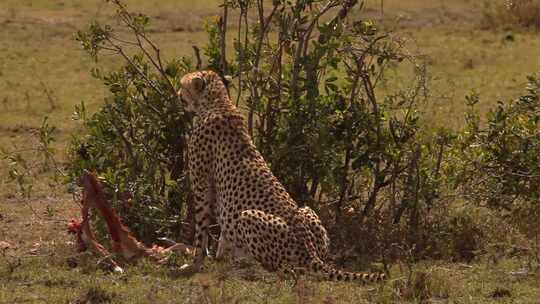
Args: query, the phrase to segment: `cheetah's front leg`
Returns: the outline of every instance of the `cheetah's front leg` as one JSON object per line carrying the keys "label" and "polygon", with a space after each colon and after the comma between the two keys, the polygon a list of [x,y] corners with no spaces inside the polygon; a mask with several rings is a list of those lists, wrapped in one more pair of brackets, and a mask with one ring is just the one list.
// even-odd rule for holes
{"label": "cheetah's front leg", "polygon": [[212,212],[212,208],[216,206],[215,199],[215,190],[211,183],[203,183],[199,181],[194,181],[195,215],[195,235],[194,246],[196,249],[196,254],[194,260],[193,265],[183,265],[182,269],[186,269],[191,268],[191,270],[197,272],[201,270],[203,265],[204,259],[206,255],[206,250],[208,247],[209,232],[208,230],[211,222]]}

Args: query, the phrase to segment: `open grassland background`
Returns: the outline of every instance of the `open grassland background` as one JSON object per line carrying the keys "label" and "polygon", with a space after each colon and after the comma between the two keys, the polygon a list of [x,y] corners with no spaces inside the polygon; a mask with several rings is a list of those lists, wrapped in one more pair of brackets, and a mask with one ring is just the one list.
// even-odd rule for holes
{"label": "open grassland background", "polygon": [[[238,303],[314,303],[392,303],[402,299],[407,292],[395,292],[403,288],[391,282],[382,287],[364,287],[348,284],[320,283],[312,280],[302,281],[295,288],[272,275],[212,264],[206,273],[190,278],[176,278],[165,270],[144,264],[127,268],[127,275],[114,275],[96,270],[95,259],[89,257],[74,269],[69,266],[75,251],[70,237],[65,234],[65,220],[77,216],[77,207],[63,189],[51,188],[44,176],[35,180],[36,197],[28,202],[16,199],[14,187],[6,183],[6,162],[0,162],[0,241],[6,241],[13,246],[0,255],[0,303],[66,303],[85,296],[107,299],[114,303]],[[70,136],[79,126],[70,119],[75,105],[84,101],[91,112],[98,108],[107,93],[99,82],[89,75],[92,67],[113,68],[121,63],[119,57],[104,57],[96,64],[81,51],[72,34],[95,19],[112,23],[112,12],[102,0],[0,0],[0,147],[10,151],[27,149],[33,145],[33,135],[46,115],[58,129],[56,147],[61,160]],[[498,101],[511,99],[523,90],[527,75],[540,70],[540,34],[531,30],[513,30],[509,28],[486,28],[481,22],[481,1],[385,0],[381,11],[380,1],[368,0],[366,10],[355,15],[359,18],[369,17],[380,20],[381,24],[403,38],[411,53],[423,55],[428,65],[430,91],[425,106],[428,120],[435,125],[459,129],[463,121],[464,96],[474,91],[481,96],[480,109],[485,112]],[[429,300],[434,303],[491,303],[500,292],[499,303],[540,303],[540,278],[525,278],[516,273],[521,267],[520,260],[509,260],[496,264],[479,261],[470,265],[428,263],[416,266],[428,277],[423,284],[430,289]],[[207,39],[202,27],[206,18],[219,14],[219,1],[203,0],[126,0],[132,10],[143,12],[151,17],[154,41],[163,49],[165,59],[192,54],[192,45],[203,46]],[[399,69],[391,78],[399,81],[408,71]],[[405,274],[398,268],[392,270],[395,278]],[[392,90],[390,83],[385,90]]]}

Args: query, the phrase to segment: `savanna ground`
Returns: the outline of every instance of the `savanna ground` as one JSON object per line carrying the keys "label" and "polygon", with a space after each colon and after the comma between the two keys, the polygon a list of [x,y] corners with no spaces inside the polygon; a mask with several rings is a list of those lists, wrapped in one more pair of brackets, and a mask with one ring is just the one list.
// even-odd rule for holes
{"label": "savanna ground", "polygon": [[[469,264],[442,262],[424,262],[414,265],[416,277],[408,287],[399,282],[408,275],[407,265],[395,266],[391,271],[393,280],[381,286],[366,286],[323,282],[303,277],[294,287],[291,281],[259,270],[209,262],[206,272],[188,278],[177,276],[166,268],[143,262],[126,268],[125,274],[114,274],[101,270],[95,257],[77,254],[72,237],[66,234],[66,221],[78,216],[78,207],[62,188],[51,184],[44,173],[35,179],[32,199],[21,199],[16,194],[16,187],[7,182],[7,165],[0,162],[0,238],[9,248],[0,248],[0,303],[74,303],[88,300],[92,303],[388,303],[404,302],[459,303],[540,303],[540,276],[523,274],[523,259],[505,258],[495,262],[487,258],[478,258]],[[90,76],[90,69],[96,65],[81,49],[73,37],[74,32],[94,19],[113,21],[111,12],[101,0],[1,0],[0,8],[0,147],[10,151],[32,148],[36,131],[46,115],[57,129],[55,146],[60,160],[63,156],[67,142],[79,125],[70,119],[75,105],[84,101],[90,112],[97,109],[106,93],[104,86]],[[487,28],[482,24],[481,1],[412,0],[408,1],[386,0],[382,12],[379,1],[369,0],[363,14],[380,21],[389,29],[406,39],[408,50],[427,57],[430,92],[424,109],[433,124],[459,129],[463,124],[464,97],[474,91],[481,96],[480,110],[485,112],[499,100],[507,100],[519,95],[526,82],[525,76],[540,70],[540,33],[530,30],[514,30],[502,28]],[[152,38],[163,49],[165,58],[192,54],[192,45],[203,45],[207,36],[203,28],[204,19],[219,13],[219,1],[126,0],[131,9],[143,12],[152,18]],[[113,67],[121,64],[118,57],[104,57],[96,64],[102,67]]]}

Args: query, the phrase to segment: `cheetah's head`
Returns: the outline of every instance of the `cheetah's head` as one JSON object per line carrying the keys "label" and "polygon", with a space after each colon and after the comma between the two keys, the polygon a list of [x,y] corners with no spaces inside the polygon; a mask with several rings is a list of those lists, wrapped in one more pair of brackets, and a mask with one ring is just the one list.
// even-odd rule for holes
{"label": "cheetah's head", "polygon": [[221,104],[230,103],[226,87],[218,74],[212,71],[200,71],[187,74],[181,79],[181,88],[177,94],[184,107],[187,111],[199,114]]}

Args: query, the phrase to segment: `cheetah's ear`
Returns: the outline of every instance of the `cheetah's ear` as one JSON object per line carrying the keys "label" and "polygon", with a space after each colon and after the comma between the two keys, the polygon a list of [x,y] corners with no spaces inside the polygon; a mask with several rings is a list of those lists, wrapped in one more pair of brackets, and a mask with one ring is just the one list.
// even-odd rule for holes
{"label": "cheetah's ear", "polygon": [[199,93],[203,91],[206,85],[206,81],[204,78],[200,77],[197,76],[197,77],[192,78],[192,84],[194,89]]}

